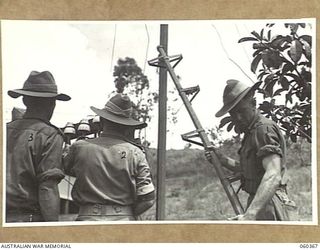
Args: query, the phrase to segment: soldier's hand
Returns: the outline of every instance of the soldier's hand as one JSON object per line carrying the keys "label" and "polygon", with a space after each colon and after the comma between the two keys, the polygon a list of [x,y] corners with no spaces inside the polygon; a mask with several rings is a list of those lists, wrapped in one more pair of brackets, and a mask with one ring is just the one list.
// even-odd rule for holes
{"label": "soldier's hand", "polygon": [[254,213],[248,213],[248,210],[246,213],[242,214],[229,218],[227,219],[230,220],[246,221],[248,221],[256,220],[256,214]]}
{"label": "soldier's hand", "polygon": [[244,220],[244,215],[242,214],[238,215],[237,215],[233,217],[228,218],[229,221],[234,220]]}

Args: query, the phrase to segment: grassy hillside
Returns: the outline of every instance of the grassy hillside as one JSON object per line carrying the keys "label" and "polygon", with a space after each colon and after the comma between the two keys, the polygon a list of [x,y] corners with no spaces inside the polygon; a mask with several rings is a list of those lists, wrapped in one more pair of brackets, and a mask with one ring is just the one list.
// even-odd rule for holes
{"label": "grassy hillside", "polygon": [[[224,220],[234,215],[233,210],[220,182],[211,166],[205,159],[203,150],[189,148],[182,150],[167,150],[166,177],[166,220]],[[287,163],[288,170],[287,174],[289,178],[288,187],[289,195],[296,203],[298,207],[299,220],[312,220],[311,163],[311,144],[304,142],[298,144],[288,144]],[[235,157],[240,144],[234,143],[226,143],[222,146],[221,151],[230,156]],[[147,154],[148,160],[151,166],[155,181],[156,182],[156,149],[148,149]],[[155,219],[155,206],[149,211],[143,215],[143,219]],[[246,205],[247,194],[243,191],[239,191],[239,197],[243,205]],[[235,190],[238,187],[239,183],[234,183]]]}

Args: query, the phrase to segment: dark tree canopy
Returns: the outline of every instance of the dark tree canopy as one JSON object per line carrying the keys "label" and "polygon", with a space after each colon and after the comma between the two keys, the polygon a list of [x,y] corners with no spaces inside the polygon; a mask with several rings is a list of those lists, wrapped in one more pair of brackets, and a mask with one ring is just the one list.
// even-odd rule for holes
{"label": "dark tree canopy", "polygon": [[[303,33],[309,24],[301,23],[288,23],[284,25],[285,30],[285,34],[277,35],[273,34],[275,24],[267,24],[259,33],[255,31],[251,32],[251,36],[241,38],[238,42],[253,42],[253,57],[251,65],[251,71],[257,75],[257,79],[255,86],[258,92],[263,95],[264,101],[259,104],[259,108],[263,114],[276,122],[293,142],[297,142],[297,137],[305,138],[311,143],[311,94],[312,74],[311,70],[312,64],[312,55],[311,51],[312,45],[312,37]],[[229,123],[227,130],[230,131],[233,126],[229,117],[226,117],[221,120],[220,127],[222,127]]]}
{"label": "dark tree canopy", "polygon": [[153,110],[153,106],[158,100],[158,93],[149,91],[149,81],[146,75],[144,75],[141,69],[133,58],[126,57],[125,59],[119,59],[116,66],[114,67],[114,71],[113,75],[115,78],[114,82],[118,93],[127,93],[133,102],[134,112],[133,117],[141,121],[146,122],[151,121],[151,116],[150,111]]}

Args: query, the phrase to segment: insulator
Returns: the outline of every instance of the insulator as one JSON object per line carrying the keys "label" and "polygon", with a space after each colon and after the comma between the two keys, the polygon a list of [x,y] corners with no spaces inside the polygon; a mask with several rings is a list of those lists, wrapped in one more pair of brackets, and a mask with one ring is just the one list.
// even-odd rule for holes
{"label": "insulator", "polygon": [[90,132],[90,127],[88,119],[82,119],[79,124],[78,129],[79,132],[83,132],[88,133]]}
{"label": "insulator", "polygon": [[95,116],[92,121],[94,123],[100,123],[100,116]]}
{"label": "insulator", "polygon": [[65,133],[63,134],[75,135],[76,133],[76,131],[73,123],[69,122],[68,122],[65,127],[63,132]]}

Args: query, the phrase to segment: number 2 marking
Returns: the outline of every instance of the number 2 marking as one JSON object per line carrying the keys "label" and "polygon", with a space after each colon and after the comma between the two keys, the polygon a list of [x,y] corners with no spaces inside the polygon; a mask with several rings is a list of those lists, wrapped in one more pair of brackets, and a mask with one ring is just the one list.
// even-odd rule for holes
{"label": "number 2 marking", "polygon": [[127,152],[123,151],[121,153],[121,159],[122,159],[126,158],[126,153]]}

